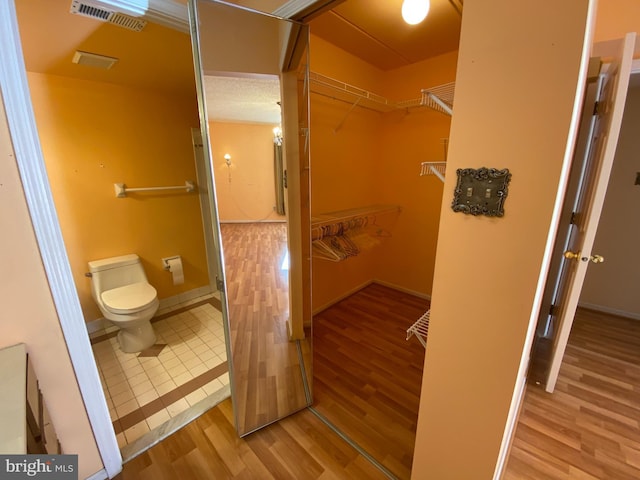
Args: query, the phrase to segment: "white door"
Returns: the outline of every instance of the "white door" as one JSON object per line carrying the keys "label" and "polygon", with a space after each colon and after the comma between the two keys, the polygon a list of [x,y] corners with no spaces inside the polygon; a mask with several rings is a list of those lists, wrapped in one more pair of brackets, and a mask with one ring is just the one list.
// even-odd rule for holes
{"label": "white door", "polygon": [[626,98],[635,44],[635,33],[629,33],[621,42],[621,46],[617,57],[609,64],[603,86],[603,92],[599,105],[600,120],[599,133],[596,137],[594,163],[594,175],[587,181],[580,217],[576,223],[577,228],[565,256],[574,264],[574,268],[569,268],[563,280],[564,286],[557,305],[558,311],[557,332],[552,346],[551,357],[545,387],[546,391],[553,392],[564,355],[568,338],[570,333],[587,268],[593,261],[597,262],[601,259],[591,252],[603,205],[617,144]]}

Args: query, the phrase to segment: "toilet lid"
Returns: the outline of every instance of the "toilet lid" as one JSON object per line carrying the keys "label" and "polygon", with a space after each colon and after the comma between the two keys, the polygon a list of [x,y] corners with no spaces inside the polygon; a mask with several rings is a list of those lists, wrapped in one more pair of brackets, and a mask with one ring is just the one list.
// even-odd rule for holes
{"label": "toilet lid", "polygon": [[106,308],[113,313],[123,314],[136,312],[142,310],[155,301],[157,294],[156,289],[148,283],[144,282],[140,282],[108,290],[102,293],[101,298]]}

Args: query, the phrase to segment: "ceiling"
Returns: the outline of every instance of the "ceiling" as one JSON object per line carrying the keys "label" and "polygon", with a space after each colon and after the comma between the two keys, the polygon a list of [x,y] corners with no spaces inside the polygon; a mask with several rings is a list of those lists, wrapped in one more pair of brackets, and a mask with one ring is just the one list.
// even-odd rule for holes
{"label": "ceiling", "polygon": [[[187,33],[149,22],[140,33],[94,19],[70,13],[71,0],[17,0],[16,5],[27,71],[153,89],[185,95],[195,96],[195,88],[190,38]],[[382,70],[394,69],[457,49],[460,31],[462,0],[432,0],[429,15],[421,24],[413,26],[406,24],[401,17],[401,0],[231,0],[240,6],[272,12],[296,2],[329,4],[333,8],[309,19],[311,33],[349,52]],[[118,58],[116,65],[108,71],[70,62],[76,50],[80,50]],[[240,90],[240,85],[230,85],[228,79],[221,79],[214,89],[228,93],[227,99]],[[263,85],[270,110],[274,109],[273,85]],[[258,90],[260,85],[249,82],[249,89]],[[186,0],[177,0],[180,8],[185,9]],[[219,99],[206,102],[209,106],[219,104]],[[208,79],[208,85],[215,84],[216,79]]]}

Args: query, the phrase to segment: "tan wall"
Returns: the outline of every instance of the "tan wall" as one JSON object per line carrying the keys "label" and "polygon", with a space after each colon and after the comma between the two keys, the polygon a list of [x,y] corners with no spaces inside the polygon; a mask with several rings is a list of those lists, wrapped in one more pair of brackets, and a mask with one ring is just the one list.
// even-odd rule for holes
{"label": "tan wall", "polygon": [[0,318],[0,348],[19,343],[25,343],[63,449],[66,453],[79,455],[79,478],[85,478],[104,468],[101,461],[76,380],[47,281],[31,223],[7,128],[4,106],[0,103],[0,222],[2,234],[2,247],[0,251],[0,262],[3,267],[3,276],[0,282],[0,303],[2,307]]}
{"label": "tan wall", "polygon": [[[113,183],[123,183],[131,187],[179,185],[188,180],[195,180],[195,167],[190,129],[199,124],[195,99],[175,98],[167,95],[108,84],[33,73],[28,75],[36,120],[53,195],[71,267],[86,321],[102,317],[90,295],[90,280],[84,276],[88,261],[134,252],[140,256],[150,282],[156,288],[160,299],[209,284],[207,270],[201,214],[197,194],[182,192],[142,193],[132,194],[126,198],[116,198]],[[161,257],[182,255],[186,282],[182,285],[173,286],[171,276],[162,268]]]}
{"label": "tan wall", "polygon": [[600,222],[592,251],[605,257],[605,262],[588,268],[579,304],[587,307],[596,308],[626,316],[640,319],[640,257],[636,254],[640,240],[640,224],[637,220],[637,213],[640,209],[640,186],[635,184],[637,174],[640,170],[638,155],[640,148],[640,140],[637,135],[640,124],[640,86],[629,90],[616,154]]}
{"label": "tan wall", "polygon": [[[213,160],[217,204],[220,221],[283,221],[285,217],[277,214],[274,209],[276,202],[275,197],[273,129],[276,125],[217,122],[209,122],[209,129]],[[227,166],[224,156],[227,152],[231,157],[231,166]]]}
{"label": "tan wall", "polygon": [[513,2],[506,0],[465,2],[456,84],[456,105],[452,122],[447,179],[444,192],[453,192],[456,168],[505,167],[513,174],[503,218],[474,217],[451,211],[449,194],[445,193],[441,214],[431,313],[431,322],[421,396],[412,479],[491,479],[494,473],[517,376],[549,228],[575,98],[588,2],[583,0]]}

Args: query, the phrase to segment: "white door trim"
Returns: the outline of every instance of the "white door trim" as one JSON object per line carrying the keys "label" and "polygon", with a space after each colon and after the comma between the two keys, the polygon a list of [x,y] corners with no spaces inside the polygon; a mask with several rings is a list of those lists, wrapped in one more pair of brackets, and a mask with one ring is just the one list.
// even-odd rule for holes
{"label": "white door trim", "polygon": [[3,47],[0,57],[0,90],[4,102],[7,120],[27,203],[40,252],[61,326],[86,410],[105,469],[110,478],[122,470],[122,459],[115,436],[91,347],[55,210],[40,144],[31,102],[17,21],[14,0],[0,0],[0,43]]}

